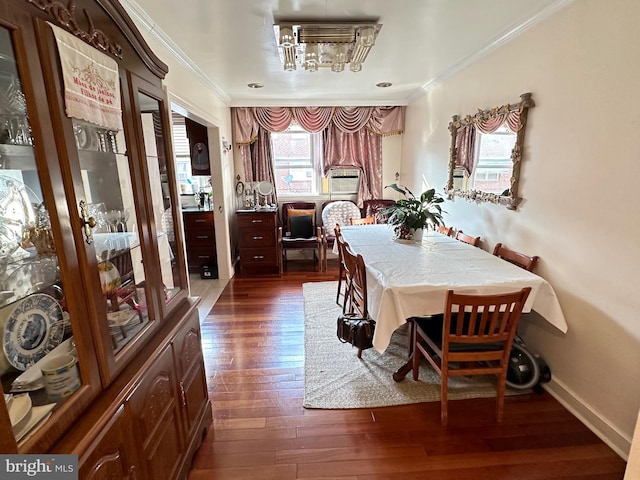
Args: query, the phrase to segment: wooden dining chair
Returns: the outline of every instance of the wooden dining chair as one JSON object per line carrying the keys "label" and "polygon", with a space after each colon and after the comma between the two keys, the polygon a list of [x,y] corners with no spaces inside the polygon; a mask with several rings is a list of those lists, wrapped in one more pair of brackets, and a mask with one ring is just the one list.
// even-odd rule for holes
{"label": "wooden dining chair", "polygon": [[[338,253],[338,260],[339,270],[337,291],[336,298],[336,303],[342,307],[343,314],[345,312],[348,298],[348,294],[351,280],[351,276],[345,263],[345,259],[344,248],[349,245],[344,239],[341,232],[340,225],[336,225],[334,229],[335,235],[335,241],[337,245]],[[342,302],[339,300],[342,296]]]}
{"label": "wooden dining chair", "polygon": [[453,290],[449,290],[446,297],[444,315],[436,315],[429,317],[415,317],[413,332],[413,379],[418,380],[420,362],[423,355],[441,377],[441,423],[446,427],[448,420],[448,381],[451,376],[493,375],[497,376],[496,399],[496,417],[498,422],[503,421],[504,399],[511,348],[523,307],[532,288],[527,287],[518,291],[502,294],[478,295],[456,294]]}
{"label": "wooden dining chair", "polygon": [[352,217],[349,219],[350,225],[368,225],[375,224],[376,220],[374,216],[369,216],[371,217],[355,218]]}
{"label": "wooden dining chair", "polygon": [[438,226],[438,232],[444,235],[449,236],[453,236],[453,227],[447,227],[443,225],[439,225],[441,226]]}
{"label": "wooden dining chair", "polygon": [[348,312],[357,314],[363,318],[368,318],[367,294],[366,275],[365,263],[362,255],[353,253],[347,242],[344,249],[346,266],[351,278],[351,284],[349,290],[349,305]]}
{"label": "wooden dining chair", "polygon": [[458,230],[456,233],[454,238],[458,240],[476,247],[478,247],[480,243],[480,237],[474,237],[470,235],[466,234],[461,230]]}
{"label": "wooden dining chair", "polygon": [[[348,277],[348,305],[347,312],[357,314],[360,318],[369,319],[367,293],[366,270],[364,259],[361,254],[355,254],[345,242],[344,251],[345,264]],[[361,358],[362,350],[360,347],[357,353],[358,358]]]}
{"label": "wooden dining chair", "polygon": [[529,256],[515,251],[503,246],[502,243],[497,243],[494,248],[493,255],[494,255],[516,265],[528,271],[533,271],[539,259],[539,256]]}

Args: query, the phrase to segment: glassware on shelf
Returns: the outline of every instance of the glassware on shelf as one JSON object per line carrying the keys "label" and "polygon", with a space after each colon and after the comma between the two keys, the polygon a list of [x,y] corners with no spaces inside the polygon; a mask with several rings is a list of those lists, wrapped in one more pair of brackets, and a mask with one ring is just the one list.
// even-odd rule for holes
{"label": "glassware on shelf", "polygon": [[125,208],[121,210],[119,210],[119,219],[117,223],[117,231],[120,232],[127,232],[127,223],[129,219],[130,214],[130,210],[129,208]]}
{"label": "glassware on shelf", "polygon": [[94,228],[94,233],[105,233],[110,231],[109,225],[107,221],[107,213],[106,208],[104,203],[100,202],[101,203],[93,203],[87,205],[87,212],[88,216],[94,218],[96,222],[96,226]]}
{"label": "glassware on shelf", "polygon": [[114,233],[118,231],[118,223],[120,220],[120,210],[113,209],[106,212],[106,219],[109,226],[109,232]]}

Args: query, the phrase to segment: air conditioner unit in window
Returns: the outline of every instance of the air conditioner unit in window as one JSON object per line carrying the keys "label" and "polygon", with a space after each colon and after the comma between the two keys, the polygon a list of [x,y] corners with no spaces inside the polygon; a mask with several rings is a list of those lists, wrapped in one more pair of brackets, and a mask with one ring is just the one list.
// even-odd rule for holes
{"label": "air conditioner unit in window", "polygon": [[329,173],[329,194],[356,194],[358,191],[360,176],[360,169],[332,169]]}

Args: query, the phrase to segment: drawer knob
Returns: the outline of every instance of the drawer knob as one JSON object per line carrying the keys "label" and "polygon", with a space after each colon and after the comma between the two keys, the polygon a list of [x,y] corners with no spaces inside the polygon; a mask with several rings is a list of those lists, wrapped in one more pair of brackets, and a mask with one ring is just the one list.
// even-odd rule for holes
{"label": "drawer knob", "polygon": [[252,223],[262,223],[262,220],[252,220]]}
{"label": "drawer knob", "polygon": [[200,235],[195,238],[202,239],[206,239],[210,237],[207,235]]}
{"label": "drawer knob", "polygon": [[265,257],[261,255],[257,255],[252,258],[256,259],[264,259]]}
{"label": "drawer knob", "polygon": [[253,239],[256,240],[260,240],[264,238],[263,236],[254,236]]}

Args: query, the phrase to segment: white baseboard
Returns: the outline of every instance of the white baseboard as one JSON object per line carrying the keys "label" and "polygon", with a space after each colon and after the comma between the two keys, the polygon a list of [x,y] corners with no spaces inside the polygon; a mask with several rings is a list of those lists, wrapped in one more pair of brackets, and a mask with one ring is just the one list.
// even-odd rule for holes
{"label": "white baseboard", "polygon": [[628,438],[606,420],[593,410],[562,382],[552,377],[551,381],[542,385],[554,398],[566,408],[592,431],[622,458],[627,462],[629,453],[631,447],[632,439]]}

